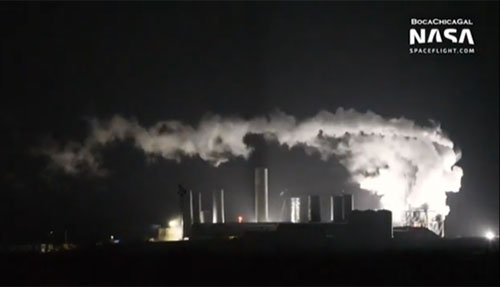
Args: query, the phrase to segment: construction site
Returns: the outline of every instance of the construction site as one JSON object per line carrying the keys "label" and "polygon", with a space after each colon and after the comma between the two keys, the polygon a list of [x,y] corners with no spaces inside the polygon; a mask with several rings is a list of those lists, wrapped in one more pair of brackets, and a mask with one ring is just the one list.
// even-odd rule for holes
{"label": "construction site", "polygon": [[[328,239],[351,244],[355,243],[376,245],[387,244],[395,237],[406,238],[430,238],[437,239],[444,236],[444,224],[441,215],[433,213],[425,208],[409,208],[405,213],[405,225],[393,226],[392,211],[383,209],[373,210],[355,210],[355,201],[352,194],[343,192],[327,196],[314,194],[284,197],[281,204],[281,218],[277,220],[270,220],[269,201],[270,195],[269,184],[269,170],[263,166],[255,169],[253,195],[254,218],[244,219],[240,216],[234,221],[228,221],[225,217],[225,198],[223,189],[204,192],[190,190],[182,185],[178,185],[178,191],[181,214],[178,220],[171,220],[167,226],[159,228],[156,241],[169,241],[215,239],[230,239],[253,236],[275,236],[292,240],[309,239]],[[203,201],[208,201],[212,204],[210,209],[203,209]],[[322,210],[322,206],[328,206],[328,211]],[[320,216],[325,213],[329,214],[327,218]]]}
{"label": "construction site", "polygon": [[[447,285],[452,279],[467,285],[498,285],[498,240],[493,238],[443,238],[444,233],[435,233],[430,225],[429,214],[425,209],[406,211],[408,225],[394,227],[391,210],[356,210],[353,194],[344,193],[320,196],[312,194],[298,197],[292,196],[283,200],[280,221],[270,220],[268,181],[269,177],[267,168],[257,168],[254,175],[254,217],[245,219],[239,216],[230,221],[226,219],[225,191],[219,189],[210,193],[194,192],[179,185],[179,205],[182,215],[157,230],[157,237],[147,242],[118,241],[114,236],[109,243],[84,245],[64,252],[33,253],[27,252],[15,252],[0,261],[0,266],[5,273],[2,283],[21,283],[27,285],[207,285],[241,284],[260,285],[266,284],[321,285],[371,285],[375,282],[382,285]],[[321,205],[330,207],[321,212]],[[330,214],[325,219],[321,214]]]}

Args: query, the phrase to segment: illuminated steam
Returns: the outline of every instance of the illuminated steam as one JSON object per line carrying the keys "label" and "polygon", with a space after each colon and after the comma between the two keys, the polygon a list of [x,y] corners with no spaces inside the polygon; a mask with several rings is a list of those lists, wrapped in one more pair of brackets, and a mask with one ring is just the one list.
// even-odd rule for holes
{"label": "illuminated steam", "polygon": [[358,183],[361,188],[381,196],[382,207],[393,211],[394,223],[401,223],[404,211],[411,207],[420,207],[426,205],[429,209],[445,216],[450,212],[446,202],[446,192],[459,192],[463,170],[455,165],[460,158],[460,152],[456,151],[452,142],[441,130],[439,126],[424,127],[416,125],[413,121],[403,118],[386,119],[372,112],[364,113],[339,108],[335,113],[323,111],[312,117],[298,122],[294,117],[277,111],[268,117],[259,117],[248,120],[234,117],[207,116],[195,127],[172,120],[159,122],[148,128],[142,126],[134,120],[129,120],[117,115],[107,121],[91,120],[91,133],[83,143],[71,143],[61,146],[54,145],[44,149],[43,153],[49,156],[53,164],[70,173],[77,173],[83,170],[89,170],[96,173],[104,174],[96,157],[99,147],[115,141],[132,140],[136,146],[150,156],[157,156],[172,160],[181,161],[183,157],[199,157],[213,165],[217,166],[236,157],[248,158],[253,149],[244,143],[244,137],[248,134],[261,134],[269,141],[276,141],[287,147],[300,146],[318,153],[326,160],[333,156],[350,172],[352,180]]}

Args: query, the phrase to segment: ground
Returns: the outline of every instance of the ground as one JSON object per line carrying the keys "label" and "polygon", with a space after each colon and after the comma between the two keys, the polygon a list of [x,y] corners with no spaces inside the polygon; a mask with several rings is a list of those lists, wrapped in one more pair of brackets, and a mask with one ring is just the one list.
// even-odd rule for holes
{"label": "ground", "polygon": [[59,285],[205,285],[224,284],[238,285],[303,284],[378,285],[395,284],[452,285],[499,285],[499,263],[498,242],[475,244],[462,244],[458,243],[418,247],[414,246],[393,244],[380,248],[365,247],[361,249],[336,246],[331,242],[326,242],[305,244],[296,242],[287,244],[270,240],[261,241],[223,240],[213,241],[163,243],[136,243],[81,247],[72,251],[45,254],[27,253],[10,253],[1,255],[0,268],[3,274],[0,278],[0,284]]}

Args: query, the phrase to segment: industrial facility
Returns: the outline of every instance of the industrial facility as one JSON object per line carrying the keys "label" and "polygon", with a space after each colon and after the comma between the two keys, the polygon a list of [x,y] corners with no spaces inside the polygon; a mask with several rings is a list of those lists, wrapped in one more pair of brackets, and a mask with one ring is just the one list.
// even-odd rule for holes
{"label": "industrial facility", "polygon": [[[393,232],[409,231],[413,228],[422,228],[430,230],[440,236],[444,236],[443,223],[438,216],[429,219],[427,210],[411,210],[407,212],[407,229],[393,228],[391,210],[354,210],[354,195],[347,193],[333,194],[326,196],[315,195],[297,196],[291,196],[284,199],[282,210],[282,217],[280,221],[270,221],[269,214],[269,170],[264,167],[255,168],[254,181],[254,219],[244,223],[240,217],[237,222],[226,222],[224,193],[223,189],[214,191],[208,196],[203,197],[201,192],[194,192],[179,185],[180,208],[183,216],[176,222],[171,223],[169,228],[160,229],[159,239],[192,240],[222,238],[237,238],[259,234],[274,235],[290,235],[294,238],[306,237],[329,238],[353,243],[368,238],[373,242],[387,242],[393,238]],[[321,218],[321,206],[329,206],[329,218]],[[210,200],[213,207],[209,210],[202,210],[202,200]],[[174,229],[178,230],[175,234]]]}

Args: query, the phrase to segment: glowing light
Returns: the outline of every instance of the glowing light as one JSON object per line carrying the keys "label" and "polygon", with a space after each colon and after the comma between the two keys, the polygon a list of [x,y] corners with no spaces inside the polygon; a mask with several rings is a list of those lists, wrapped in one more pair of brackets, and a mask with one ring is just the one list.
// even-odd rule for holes
{"label": "glowing light", "polygon": [[112,235],[110,235],[110,240],[114,240],[114,236]]}
{"label": "glowing light", "polygon": [[485,237],[486,239],[491,241],[492,240],[496,237],[494,233],[490,230],[485,233]]}
{"label": "glowing light", "polygon": [[238,219],[238,223],[242,223],[243,219],[243,217],[242,216],[238,216],[237,221]]}
{"label": "glowing light", "polygon": [[173,219],[168,222],[168,226],[171,228],[179,227],[181,224],[179,219]]}
{"label": "glowing light", "polygon": [[182,221],[180,217],[179,217],[172,219],[168,222],[168,226],[165,230],[164,240],[168,241],[178,241],[183,240],[183,234]]}

